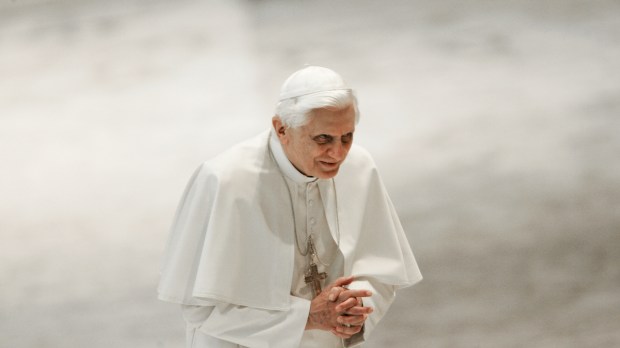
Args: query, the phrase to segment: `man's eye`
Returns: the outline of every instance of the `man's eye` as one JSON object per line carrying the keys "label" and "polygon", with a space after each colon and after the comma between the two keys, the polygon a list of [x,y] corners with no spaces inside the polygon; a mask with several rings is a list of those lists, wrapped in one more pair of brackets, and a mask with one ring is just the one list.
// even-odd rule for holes
{"label": "man's eye", "polygon": [[314,138],[317,143],[321,144],[325,144],[330,143],[333,139],[331,136],[323,134],[324,135],[319,135]]}
{"label": "man's eye", "polygon": [[353,138],[353,136],[352,132],[341,137],[342,144],[343,143],[349,143],[351,142]]}

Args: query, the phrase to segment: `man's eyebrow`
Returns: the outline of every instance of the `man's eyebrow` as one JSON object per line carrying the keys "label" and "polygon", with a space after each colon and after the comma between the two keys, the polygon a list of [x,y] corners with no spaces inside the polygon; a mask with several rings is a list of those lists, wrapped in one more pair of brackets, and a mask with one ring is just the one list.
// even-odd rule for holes
{"label": "man's eyebrow", "polygon": [[336,137],[341,136],[353,134],[355,131],[355,129],[348,131],[342,134],[338,134],[334,135],[326,133],[321,133],[314,135],[310,135],[313,137],[317,136],[324,135],[332,137]]}

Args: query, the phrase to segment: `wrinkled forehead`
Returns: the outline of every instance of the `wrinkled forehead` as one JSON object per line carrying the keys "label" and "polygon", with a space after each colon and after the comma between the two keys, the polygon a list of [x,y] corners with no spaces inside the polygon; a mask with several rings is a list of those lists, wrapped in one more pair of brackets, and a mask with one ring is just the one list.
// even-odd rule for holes
{"label": "wrinkled forehead", "polygon": [[314,109],[309,113],[308,122],[302,126],[306,131],[317,132],[335,135],[344,134],[355,131],[355,113],[353,105],[350,105],[344,108],[328,107]]}

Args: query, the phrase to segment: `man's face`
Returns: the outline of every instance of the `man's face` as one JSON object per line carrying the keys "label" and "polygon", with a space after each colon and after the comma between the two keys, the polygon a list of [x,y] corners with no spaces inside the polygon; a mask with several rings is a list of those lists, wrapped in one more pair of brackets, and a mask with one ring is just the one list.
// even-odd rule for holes
{"label": "man's face", "polygon": [[346,157],[353,141],[353,135],[355,128],[355,112],[351,105],[350,107],[338,110],[332,109],[315,109],[309,117],[308,123],[303,126],[295,128],[289,128],[283,125],[277,116],[273,120],[273,124],[282,145],[285,153],[292,164],[305,175],[325,179],[333,178],[338,172],[340,166]]}

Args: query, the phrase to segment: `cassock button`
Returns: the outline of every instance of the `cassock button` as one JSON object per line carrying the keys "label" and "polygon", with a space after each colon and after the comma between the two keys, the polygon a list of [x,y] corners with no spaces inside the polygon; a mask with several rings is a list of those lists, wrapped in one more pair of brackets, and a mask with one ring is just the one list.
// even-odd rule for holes
{"label": "cassock button", "polygon": [[310,222],[313,226],[316,222],[317,221],[313,218],[312,219],[311,217]]}
{"label": "cassock button", "polygon": [[313,200],[309,200],[308,203],[309,206],[313,206]]}

